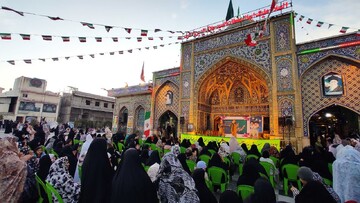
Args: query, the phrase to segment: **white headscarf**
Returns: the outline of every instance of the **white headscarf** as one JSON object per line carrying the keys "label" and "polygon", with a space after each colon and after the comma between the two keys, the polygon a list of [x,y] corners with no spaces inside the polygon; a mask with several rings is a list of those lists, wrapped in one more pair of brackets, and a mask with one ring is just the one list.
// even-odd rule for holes
{"label": "white headscarf", "polygon": [[78,167],[81,166],[84,159],[89,148],[91,143],[93,140],[92,136],[89,134],[87,134],[86,139],[86,140],[83,144],[79,155],[79,159],[77,165],[74,177],[74,182],[78,183],[79,182],[80,182],[79,172],[78,171]]}
{"label": "white headscarf", "polygon": [[360,201],[360,153],[351,146],[348,145],[339,150],[338,150],[336,159],[333,164],[333,187],[335,191],[339,196],[342,202],[349,200],[353,200]]}

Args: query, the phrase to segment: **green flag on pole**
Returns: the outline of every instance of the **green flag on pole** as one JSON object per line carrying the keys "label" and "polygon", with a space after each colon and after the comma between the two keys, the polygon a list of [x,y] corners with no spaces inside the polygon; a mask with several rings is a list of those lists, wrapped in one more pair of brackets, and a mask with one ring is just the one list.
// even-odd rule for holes
{"label": "green flag on pole", "polygon": [[228,21],[230,19],[234,17],[234,10],[233,9],[232,0],[230,0],[228,8],[226,17],[226,21]]}

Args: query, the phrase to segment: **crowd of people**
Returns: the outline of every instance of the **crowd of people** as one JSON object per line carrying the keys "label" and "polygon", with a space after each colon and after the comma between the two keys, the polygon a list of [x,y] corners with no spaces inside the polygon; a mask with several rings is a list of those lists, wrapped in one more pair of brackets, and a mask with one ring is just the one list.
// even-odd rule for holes
{"label": "crowd of people", "polygon": [[[306,147],[298,155],[290,144],[280,151],[266,142],[260,151],[257,146],[253,144],[249,150],[246,144],[239,145],[238,141],[232,137],[229,142],[223,141],[219,143],[211,141],[206,144],[201,136],[194,144],[185,139],[181,140],[170,136],[162,137],[153,135],[145,139],[137,134],[126,135],[120,132],[113,134],[108,128],[101,134],[94,129],[80,130],[64,125],[59,125],[53,129],[49,129],[54,135],[50,137],[44,122],[32,126],[28,124],[23,125],[21,130],[15,130],[10,136],[0,139],[0,161],[2,168],[0,175],[0,202],[37,202],[39,198],[48,203],[47,189],[38,183],[50,184],[59,194],[64,202],[132,202],[136,203],[147,202],[184,202],[216,203],[239,202],[270,203],[277,202],[275,189],[283,190],[282,180],[289,175],[281,169],[288,164],[299,166],[297,173],[303,187],[291,186],[289,190],[293,195],[295,202],[333,202],[340,203],[350,201],[360,202],[360,143],[356,140],[343,140],[341,144],[333,144],[326,148],[319,149],[311,146]],[[253,187],[253,193],[247,197],[229,189],[222,191],[220,186],[212,185],[212,178],[208,168],[218,167],[225,171],[221,178],[222,183],[242,169],[236,182],[237,186],[247,185]],[[272,169],[269,174],[262,165],[262,161],[273,165]],[[238,153],[240,166],[234,158],[233,153]],[[270,182],[270,176],[274,176],[275,186]],[[58,202],[57,197],[53,196],[51,201]],[[332,186],[326,183],[326,179],[332,181]],[[201,158],[205,156],[210,157],[207,161]],[[191,161],[196,165],[188,165]],[[280,161],[275,163],[273,158]]]}

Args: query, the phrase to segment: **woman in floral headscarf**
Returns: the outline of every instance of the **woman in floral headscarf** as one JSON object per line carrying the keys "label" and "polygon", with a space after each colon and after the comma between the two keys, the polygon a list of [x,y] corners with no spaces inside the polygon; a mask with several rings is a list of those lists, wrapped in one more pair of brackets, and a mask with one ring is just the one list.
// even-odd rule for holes
{"label": "woman in floral headscarf", "polygon": [[[73,178],[69,173],[69,163],[68,158],[65,156],[56,160],[51,166],[46,181],[50,183],[58,192],[62,198],[64,202],[69,203],[77,203],[79,200],[80,190],[80,186],[78,183],[74,183]],[[58,202],[56,198],[54,198],[56,203],[57,202]]]}
{"label": "woman in floral headscarf", "polygon": [[157,178],[158,184],[158,194],[160,198],[160,202],[175,203],[185,203],[189,202],[196,203],[200,203],[199,197],[197,195],[197,191],[195,187],[195,183],[191,176],[183,169],[181,164],[178,159],[174,153],[168,153],[164,155],[160,166]]}

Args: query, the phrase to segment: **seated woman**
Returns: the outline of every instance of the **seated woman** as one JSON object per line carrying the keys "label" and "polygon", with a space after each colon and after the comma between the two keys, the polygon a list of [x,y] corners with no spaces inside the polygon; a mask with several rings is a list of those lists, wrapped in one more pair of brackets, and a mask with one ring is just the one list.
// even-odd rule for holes
{"label": "seated woman", "polygon": [[257,179],[254,185],[254,192],[249,198],[245,200],[245,202],[254,203],[276,203],[276,197],[275,192],[272,186],[268,180],[262,177],[258,178],[260,179]]}
{"label": "seated woman", "polygon": [[250,159],[249,161],[244,164],[243,169],[242,175],[240,175],[237,181],[237,186],[241,185],[245,185],[254,186],[255,181],[260,177],[259,171],[260,172],[257,168],[255,164],[252,164],[250,160],[252,160],[257,161],[253,159]]}
{"label": "seated woman", "polygon": [[80,185],[76,183],[74,183],[73,178],[69,173],[69,165],[70,165],[67,155],[56,160],[51,166],[46,181],[50,183],[58,192],[59,194],[62,198],[64,202],[71,203],[76,203],[79,201],[80,189]]}
{"label": "seated woman", "polygon": [[206,184],[205,179],[205,170],[201,168],[197,168],[199,169],[195,169],[193,173],[193,178],[195,182],[195,186],[198,191],[198,195],[200,200],[200,203],[217,203],[217,200],[213,193],[210,191]]}

